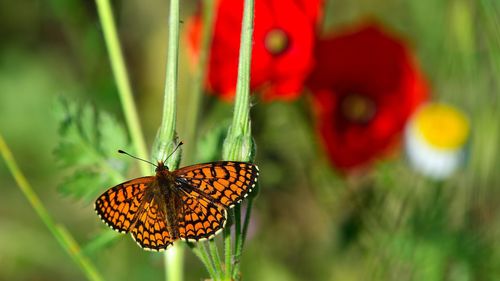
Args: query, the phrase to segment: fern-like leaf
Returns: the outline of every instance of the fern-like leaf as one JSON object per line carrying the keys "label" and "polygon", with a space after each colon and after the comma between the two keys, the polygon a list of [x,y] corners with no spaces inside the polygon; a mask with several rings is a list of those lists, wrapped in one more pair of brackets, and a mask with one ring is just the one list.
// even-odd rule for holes
{"label": "fern-like leaf", "polygon": [[60,140],[54,152],[58,162],[70,175],[65,178],[60,186],[59,190],[62,194],[83,200],[89,204],[96,196],[107,188],[122,181],[128,166],[126,161],[118,156],[117,149],[128,149],[128,139],[125,129],[110,115],[102,111],[98,111],[92,106],[88,104],[81,105],[73,101],[61,98],[55,105],[55,112],[60,122],[59,134]]}

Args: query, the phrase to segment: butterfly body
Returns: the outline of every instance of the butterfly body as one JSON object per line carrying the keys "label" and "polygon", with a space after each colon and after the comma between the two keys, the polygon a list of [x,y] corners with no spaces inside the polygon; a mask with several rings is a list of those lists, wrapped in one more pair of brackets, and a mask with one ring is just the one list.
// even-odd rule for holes
{"label": "butterfly body", "polygon": [[95,208],[97,213],[106,224],[115,230],[125,233],[130,233],[139,246],[147,250],[161,251],[172,245],[175,240],[198,241],[211,238],[223,229],[227,216],[227,210],[247,196],[255,185],[258,175],[258,167],[250,163],[229,161],[221,161],[189,166],[170,172],[163,162],[158,163],[155,176],[137,178],[123,183],[111,188],[102,194],[96,201]]}

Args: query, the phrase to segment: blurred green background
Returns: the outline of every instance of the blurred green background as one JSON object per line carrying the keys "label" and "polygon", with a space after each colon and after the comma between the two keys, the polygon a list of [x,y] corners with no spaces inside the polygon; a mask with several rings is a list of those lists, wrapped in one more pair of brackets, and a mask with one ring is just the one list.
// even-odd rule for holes
{"label": "blurred green background", "polygon": [[[469,115],[473,126],[467,167],[444,182],[436,183],[418,175],[409,168],[403,156],[399,154],[377,165],[370,173],[346,177],[339,177],[331,167],[317,142],[307,98],[291,103],[257,103],[252,109],[253,132],[258,146],[256,161],[262,170],[260,193],[255,203],[249,238],[243,253],[242,276],[247,280],[500,280],[500,185],[500,111],[500,2],[492,0],[411,0],[361,1],[329,0],[325,9],[324,33],[367,18],[375,18],[409,41],[430,83],[432,99],[456,105]],[[60,166],[54,155],[59,139],[61,121],[56,108],[57,98],[62,96],[79,104],[91,104],[124,125],[121,108],[93,1],[60,0],[34,1],[0,1],[0,131],[12,150],[23,171],[56,221],[65,225],[83,247],[109,231],[96,216],[91,203],[63,195],[59,187],[70,172]],[[4,162],[0,160],[0,280],[85,280],[84,276],[55,240],[17,187]],[[155,0],[113,1],[116,19],[145,135],[150,148],[160,122],[163,91],[167,30],[168,2]],[[162,255],[143,251],[124,235],[97,249],[84,248],[107,280],[161,280],[164,273]],[[232,105],[207,96],[204,101],[197,145],[202,147],[219,141],[213,132],[232,117]],[[183,121],[189,113],[190,76],[184,39],[181,43],[178,119],[181,139],[183,134]],[[193,254],[187,251],[185,268],[186,280],[199,280],[208,275]],[[186,19],[195,11],[195,1],[181,1],[182,18]],[[211,156],[193,156],[195,162]],[[130,176],[138,176],[138,169],[132,169]]]}

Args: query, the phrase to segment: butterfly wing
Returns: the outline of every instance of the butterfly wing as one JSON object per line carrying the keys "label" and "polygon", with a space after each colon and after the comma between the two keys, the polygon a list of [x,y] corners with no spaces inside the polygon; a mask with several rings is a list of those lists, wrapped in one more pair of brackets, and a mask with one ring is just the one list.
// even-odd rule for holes
{"label": "butterfly wing", "polygon": [[132,225],[136,215],[140,208],[142,198],[143,198],[145,189],[155,180],[155,177],[149,176],[134,179],[115,186],[103,193],[95,202],[95,209],[97,213],[108,226],[117,231],[124,233],[129,231],[129,229]]}
{"label": "butterfly wing", "polygon": [[256,184],[259,172],[257,166],[251,163],[230,161],[220,161],[210,163],[200,164],[184,167],[173,172],[176,177],[176,181],[180,183],[195,198],[201,195],[209,201],[222,206],[229,208],[233,207],[238,202],[239,202],[249,194]]}
{"label": "butterfly wing", "polygon": [[211,238],[223,229],[226,221],[227,214],[224,208],[211,202],[207,199],[199,195],[183,191],[184,194],[182,198],[183,204],[182,211],[179,215],[178,226],[180,238],[189,241],[194,242]]}
{"label": "butterfly wing", "polygon": [[142,206],[137,218],[134,222],[133,227],[130,231],[133,238],[139,246],[146,250],[163,251],[170,245],[172,245],[175,239],[170,234],[167,227],[167,221],[163,206],[159,203],[153,195],[151,198],[145,198],[145,201]]}

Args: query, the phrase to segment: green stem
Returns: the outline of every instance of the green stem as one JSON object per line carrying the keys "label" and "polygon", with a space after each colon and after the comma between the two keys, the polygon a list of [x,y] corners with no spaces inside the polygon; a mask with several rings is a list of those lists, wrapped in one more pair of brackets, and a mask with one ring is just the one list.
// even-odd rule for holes
{"label": "green stem", "polygon": [[[242,253],[247,234],[250,221],[251,214],[253,203],[253,196],[248,199],[247,207],[243,224],[243,228],[239,232],[240,224],[236,226],[236,246],[234,258],[234,266],[232,274],[233,274],[233,279],[236,280],[238,276],[240,268],[240,260]],[[235,208],[238,207],[239,210],[235,209],[235,217],[241,215],[241,207],[236,205]]]}
{"label": "green stem", "polygon": [[165,259],[164,257],[165,268],[166,280],[183,280],[183,273],[182,271],[183,267],[184,245],[179,243],[165,252]]}
{"label": "green stem", "polygon": [[[244,6],[241,35],[237,82],[235,102],[235,108],[232,123],[224,143],[223,154],[224,159],[240,161],[249,161],[252,153],[252,144],[250,122],[249,118],[250,104],[250,74],[252,43],[254,4],[254,0],[245,0]],[[239,267],[234,268],[230,258],[233,251],[232,246],[237,243],[231,243],[231,230],[227,228],[223,232],[224,236],[225,262],[225,280],[231,280],[231,276],[239,276]],[[241,216],[235,215],[233,219],[235,226],[241,227]],[[234,251],[241,253],[241,249]],[[236,230],[237,234],[241,229]]]}
{"label": "green stem", "polygon": [[234,207],[235,227],[235,244],[237,248],[240,243],[241,243],[241,230],[242,232],[241,225],[241,204],[239,204]]}
{"label": "green stem", "polygon": [[231,280],[231,274],[232,270],[231,261],[232,249],[231,232],[231,228],[230,226],[226,226],[223,231],[224,251],[224,265],[225,263],[224,270],[224,276],[223,280],[227,281]]}
{"label": "green stem", "polygon": [[238,258],[241,256],[241,251],[243,247],[246,240],[247,235],[248,231],[253,204],[254,197],[250,197],[247,204],[247,209],[245,214],[245,218],[243,226],[242,235],[242,239],[239,253]]}
{"label": "green stem", "polygon": [[[166,159],[169,154],[176,146],[176,107],[178,72],[179,33],[179,25],[180,21],[179,16],[179,0],[171,0],[169,10],[169,19],[168,24],[169,28],[168,39],[167,59],[165,85],[162,121],[155,141],[153,154],[156,159],[166,161],[167,166],[172,170],[177,169],[180,158],[180,151],[177,152],[168,159]],[[179,281],[183,279],[183,260],[184,246],[177,243],[174,247],[165,252],[164,256],[165,262],[165,272],[166,280],[173,281]]]}
{"label": "green stem", "polygon": [[206,244],[202,243],[197,243],[197,245],[196,246],[192,248],[193,253],[200,259],[205,266],[210,275],[211,279],[216,280],[220,277],[218,276],[215,267],[209,256],[208,251],[204,245]]}
{"label": "green stem", "polygon": [[[176,111],[176,100],[178,88],[177,86],[178,76],[178,63],[179,41],[179,0],[170,0],[170,15],[168,24],[169,28],[168,40],[167,59],[165,86],[164,96],[163,115],[158,137],[161,142],[169,143],[173,141],[175,137]],[[158,152],[165,154],[163,156],[167,154],[163,150]],[[166,146],[161,148],[172,149]]]}
{"label": "green stem", "polygon": [[[128,76],[128,75],[118,37],[112,11],[109,0],[95,0],[102,28],[108,51],[113,72],[117,86],[128,129],[129,129],[134,147],[139,157],[149,159],[145,142],[142,131]],[[145,163],[140,163],[141,172],[145,174],[149,173],[149,166]]]}
{"label": "green stem", "polygon": [[237,275],[237,271],[239,271],[239,259],[241,254],[242,244],[242,239],[241,218],[241,205],[237,204],[234,208],[235,226],[234,224],[235,234],[235,241],[234,258],[232,271],[227,273],[233,275],[233,277]]}
{"label": "green stem", "polygon": [[244,5],[244,11],[242,24],[238,70],[238,76],[236,89],[235,110],[229,137],[233,139],[239,137],[240,134],[245,135],[250,135],[249,120],[249,114],[250,108],[249,104],[250,96],[250,91],[249,87],[250,83],[250,73],[252,44],[253,24],[254,12],[254,0],[245,0]]}
{"label": "green stem", "polygon": [[62,226],[57,224],[50,215],[18,166],[8,146],[0,134],[0,152],[6,163],[8,168],[20,189],[38,215],[62,247],[70,256],[73,260],[80,268],[86,276],[88,280],[98,281],[103,280],[103,278],[89,259],[81,252],[80,247],[68,231]]}
{"label": "green stem", "polygon": [[223,271],[220,257],[215,240],[213,239],[212,239],[207,242],[209,246],[210,254],[212,258],[212,260],[214,264],[218,280],[223,278]]}

